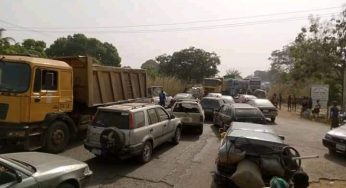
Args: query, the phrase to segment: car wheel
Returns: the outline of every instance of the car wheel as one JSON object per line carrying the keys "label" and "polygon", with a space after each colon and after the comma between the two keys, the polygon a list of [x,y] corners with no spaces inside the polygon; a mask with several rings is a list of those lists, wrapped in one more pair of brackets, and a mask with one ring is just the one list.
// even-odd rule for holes
{"label": "car wheel", "polygon": [[77,188],[75,186],[69,183],[64,183],[60,184],[57,188]]}
{"label": "car wheel", "polygon": [[146,163],[150,161],[151,159],[153,148],[153,147],[150,141],[146,141],[143,146],[141,153],[139,157],[139,161],[142,163]]}
{"label": "car wheel", "polygon": [[56,122],[52,123],[48,129],[46,136],[46,143],[45,147],[48,152],[54,153],[58,153],[63,151],[66,147],[70,139],[70,133],[68,127],[65,122],[61,121],[54,121]]}
{"label": "car wheel", "polygon": [[276,117],[271,117],[271,122],[273,122],[274,124]]}
{"label": "car wheel", "polygon": [[179,144],[179,143],[181,136],[181,128],[179,127],[177,127],[175,133],[175,134],[173,138],[173,143],[175,144]]}
{"label": "car wheel", "polygon": [[198,133],[199,135],[203,134],[203,125],[202,125],[198,127]]}

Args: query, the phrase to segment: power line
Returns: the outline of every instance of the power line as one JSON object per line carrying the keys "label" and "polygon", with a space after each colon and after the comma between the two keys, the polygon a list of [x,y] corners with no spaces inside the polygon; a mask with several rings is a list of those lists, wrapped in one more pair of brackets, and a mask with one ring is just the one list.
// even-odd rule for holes
{"label": "power line", "polygon": [[[276,19],[271,19],[252,21],[245,22],[231,23],[226,24],[208,25],[201,26],[185,27],[172,28],[154,29],[129,30],[89,30],[85,31],[77,30],[39,30],[40,32],[55,33],[69,33],[74,32],[74,33],[78,32],[87,33],[125,33],[129,34],[136,33],[146,33],[167,32],[189,31],[202,30],[218,29],[223,28],[229,28],[245,26],[257,25],[262,24],[266,24],[282,22],[291,21],[305,20],[307,16],[301,16],[299,17],[292,17]],[[25,32],[28,30],[22,29],[7,29],[10,31]],[[332,15],[336,13],[327,13],[329,14],[324,14],[320,15],[320,17]]]}
{"label": "power line", "polygon": [[[184,25],[201,23],[216,22],[224,21],[237,20],[255,18],[265,17],[281,15],[293,14],[309,12],[335,9],[339,9],[342,7],[338,6],[334,6],[336,7],[332,7],[313,9],[297,11],[283,12],[279,13],[265,14],[248,16],[240,17],[223,18],[219,19],[199,20],[190,21],[184,22],[164,23],[154,24],[149,24],[129,25],[110,26],[90,27],[92,26],[86,27],[26,27],[24,28],[39,29],[90,29],[101,29],[122,28],[127,28],[146,27],[165,26],[180,25]],[[6,21],[0,20],[1,22],[5,22]],[[15,29],[13,28],[7,28],[10,29]]]}
{"label": "power line", "polygon": [[[40,32],[42,31],[32,29],[22,26],[12,23],[5,21],[0,19],[0,22],[2,22],[8,25],[10,25],[14,26],[18,28],[26,29],[26,31],[38,33],[44,35],[48,36],[50,35],[44,32]],[[5,29],[9,31],[12,29]],[[11,27],[6,27],[9,28]]]}

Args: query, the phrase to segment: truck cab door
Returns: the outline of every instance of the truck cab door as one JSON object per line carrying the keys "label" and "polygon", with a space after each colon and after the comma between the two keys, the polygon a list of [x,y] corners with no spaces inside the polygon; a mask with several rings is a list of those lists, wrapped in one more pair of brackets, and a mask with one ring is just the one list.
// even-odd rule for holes
{"label": "truck cab door", "polygon": [[47,113],[59,112],[59,88],[58,83],[59,85],[58,77],[59,79],[58,71],[56,70],[41,68],[36,68],[35,70],[33,90],[31,95],[30,102],[30,122],[36,122],[43,121]]}

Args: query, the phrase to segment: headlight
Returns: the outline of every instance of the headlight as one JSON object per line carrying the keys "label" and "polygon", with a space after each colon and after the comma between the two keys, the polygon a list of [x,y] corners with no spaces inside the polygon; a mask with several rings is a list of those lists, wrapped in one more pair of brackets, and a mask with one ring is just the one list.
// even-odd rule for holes
{"label": "headlight", "polygon": [[10,131],[12,132],[8,132],[7,135],[9,137],[25,137],[26,133],[25,131]]}
{"label": "headlight", "polygon": [[325,135],[325,139],[332,140],[333,137],[331,135],[327,134]]}
{"label": "headlight", "polygon": [[84,176],[88,176],[92,175],[93,172],[90,170],[89,166],[86,166],[83,173]]}

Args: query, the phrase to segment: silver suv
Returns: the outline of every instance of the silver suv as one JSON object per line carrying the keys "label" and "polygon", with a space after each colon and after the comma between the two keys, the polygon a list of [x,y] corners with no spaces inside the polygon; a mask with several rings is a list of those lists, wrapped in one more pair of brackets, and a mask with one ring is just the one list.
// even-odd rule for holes
{"label": "silver suv", "polygon": [[181,132],[181,123],[179,118],[175,118],[174,115],[170,115],[164,108],[158,105],[143,103],[127,103],[103,107],[99,107],[92,124],[88,126],[87,138],[84,143],[84,147],[97,156],[105,156],[107,155],[116,156],[122,159],[134,156],[138,156],[139,160],[144,163],[150,161],[153,148],[167,141],[171,141],[176,144],[179,143]]}

